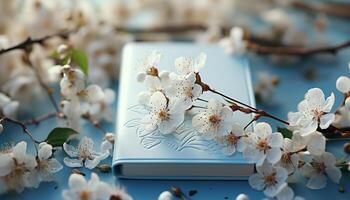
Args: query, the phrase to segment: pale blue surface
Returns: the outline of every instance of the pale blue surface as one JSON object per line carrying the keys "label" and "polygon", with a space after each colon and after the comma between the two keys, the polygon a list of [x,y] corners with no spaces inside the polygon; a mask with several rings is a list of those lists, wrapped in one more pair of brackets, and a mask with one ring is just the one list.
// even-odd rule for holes
{"label": "pale blue surface", "polygon": [[[337,99],[336,106],[342,97],[340,93],[335,90],[335,80],[340,74],[350,75],[347,65],[350,60],[350,49],[339,52],[333,61],[329,61],[318,59],[305,58],[302,62],[285,67],[278,67],[282,64],[273,64],[265,57],[250,55],[249,57],[254,77],[255,71],[266,70],[281,77],[281,82],[276,92],[276,101],[279,105],[275,107],[263,107],[274,114],[286,118],[287,111],[296,110],[297,103],[302,99],[305,92],[312,87],[319,87],[323,89],[328,96],[334,90]],[[184,192],[194,188],[199,192],[191,199],[195,200],[218,199],[234,199],[237,194],[242,193],[246,193],[253,199],[259,199],[263,198],[263,194],[250,188],[247,181],[156,181],[134,180],[115,180],[111,174],[100,174],[103,180],[111,183],[116,182],[126,187],[129,193],[137,200],[155,200],[160,192],[169,189],[170,186],[175,185],[181,187]],[[57,174],[57,183],[42,184],[38,189],[26,190],[20,194],[9,194],[4,196],[0,196],[0,199],[21,199],[25,200],[38,199],[49,199],[56,200],[61,199],[61,191],[67,188],[68,177],[70,173],[70,169],[65,167],[62,171]],[[337,185],[329,182],[327,188],[320,190],[314,190],[306,189],[302,180],[292,186],[295,190],[295,194],[311,199],[350,199],[350,176],[348,174],[342,178],[341,183],[347,192],[339,194]],[[337,20],[326,32],[333,44],[339,42],[349,39],[350,28],[349,23],[345,23]],[[7,141],[17,141],[27,136],[21,136],[21,130],[13,126],[0,136],[0,143]],[[44,123],[37,127],[30,128],[37,138],[43,139],[46,133],[44,131],[54,127],[53,120]],[[319,77],[313,81],[306,81],[302,76],[304,68],[312,66],[318,69]],[[344,142],[331,142],[327,149],[339,156],[343,155],[342,150],[342,146]],[[93,127],[88,124],[85,128],[87,135],[95,138],[98,143],[101,137],[100,133]],[[114,124],[107,125],[108,130],[114,131]],[[58,159],[62,162],[62,152],[57,152]],[[42,109],[40,104],[35,105],[43,111],[51,108],[49,107]],[[83,169],[82,171],[87,173],[90,177],[90,172]],[[106,163],[111,163],[111,159],[103,161]],[[273,126],[281,125],[272,121]],[[113,86],[117,91],[117,82]]]}

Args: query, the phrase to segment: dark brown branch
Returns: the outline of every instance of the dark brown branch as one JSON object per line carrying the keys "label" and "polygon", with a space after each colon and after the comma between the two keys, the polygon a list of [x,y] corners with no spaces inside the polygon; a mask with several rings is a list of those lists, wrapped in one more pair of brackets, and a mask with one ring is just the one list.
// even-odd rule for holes
{"label": "dark brown branch", "polygon": [[55,37],[59,37],[64,39],[68,38],[69,34],[70,34],[75,31],[68,31],[61,33],[57,33],[39,38],[35,39],[33,39],[30,37],[16,45],[5,49],[1,49],[0,51],[0,55],[11,51],[18,50],[26,50],[30,49],[31,46],[35,44],[43,44],[45,41]]}
{"label": "dark brown branch", "polygon": [[307,12],[327,14],[335,16],[340,17],[350,18],[350,4],[346,3],[337,3],[333,2],[325,3],[327,2],[321,3],[308,3],[304,1],[303,2],[299,1],[291,2],[291,6],[297,9],[303,10]]}
{"label": "dark brown branch", "polygon": [[63,113],[51,112],[53,113],[48,113],[44,115],[34,118],[26,120],[23,121],[23,124],[26,125],[39,125],[40,123],[49,119],[56,118],[64,118],[64,117]]}
{"label": "dark brown branch", "polygon": [[24,133],[29,136],[29,137],[33,143],[37,153],[38,153],[38,150],[36,145],[34,144],[39,144],[40,142],[41,141],[37,141],[33,136],[28,129],[25,124],[20,121],[6,117],[4,117],[0,119],[0,122],[2,122],[6,121],[17,125],[21,127]]}
{"label": "dark brown branch", "polygon": [[247,48],[251,51],[260,54],[270,54],[279,55],[300,56],[308,56],[321,53],[325,53],[334,54],[338,51],[342,49],[350,47],[350,40],[336,45],[331,46],[317,47],[312,48],[302,47],[285,47],[269,46],[265,46],[257,43],[251,42],[248,41]]}

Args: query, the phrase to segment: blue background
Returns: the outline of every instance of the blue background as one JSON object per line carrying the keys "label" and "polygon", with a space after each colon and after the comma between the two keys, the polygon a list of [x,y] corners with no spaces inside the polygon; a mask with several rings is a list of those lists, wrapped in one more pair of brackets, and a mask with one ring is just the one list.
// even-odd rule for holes
{"label": "blue background", "polygon": [[[335,81],[339,75],[349,75],[348,63],[350,60],[350,49],[340,51],[333,57],[325,55],[321,55],[314,57],[302,58],[298,62],[290,64],[272,62],[269,56],[258,56],[251,53],[248,55],[253,75],[253,82],[255,82],[255,76],[257,71],[267,71],[280,77],[281,81],[276,90],[275,96],[276,106],[270,107],[258,104],[257,106],[285,119],[287,115],[288,111],[295,111],[298,103],[303,97],[305,93],[309,88],[316,87],[322,88],[327,97],[333,90],[337,100],[335,106],[336,108],[343,96],[335,89]],[[263,199],[263,194],[250,188],[247,181],[160,181],[152,180],[148,181],[142,180],[117,180],[110,174],[99,174],[102,180],[111,183],[119,184],[126,188],[128,192],[132,195],[134,199],[155,200],[162,191],[167,190],[172,186],[179,186],[185,193],[193,189],[199,192],[190,199],[198,200],[209,199],[234,199],[239,193],[245,193],[249,195],[251,199]],[[0,197],[0,199],[49,199],[56,200],[61,199],[61,193],[63,189],[67,189],[68,178],[71,172],[71,168],[63,167],[65,168],[56,175],[56,181],[49,183],[42,183],[38,189],[27,189],[21,194],[12,193]],[[345,189],[345,193],[338,192],[339,186],[329,181],[326,188],[319,190],[312,190],[305,188],[305,179],[300,179],[298,183],[291,185],[297,195],[303,196],[307,199],[350,199],[350,176],[345,174],[341,180],[341,184]],[[350,38],[350,24],[344,20],[340,19],[332,19],[326,31],[328,42],[335,44],[346,40]],[[10,125],[6,125],[6,131],[0,135],[0,143],[23,140],[21,139],[27,138],[18,127]],[[37,139],[44,139],[50,129],[55,127],[55,120],[53,119],[43,123],[36,127],[33,126],[29,128]],[[32,103],[37,113],[25,114],[23,118],[40,115],[51,109],[48,102],[44,101],[42,102]],[[346,142],[342,141],[333,141],[327,144],[328,151],[335,153],[338,157],[343,156],[342,145]],[[97,145],[101,140],[101,133],[89,124],[85,124],[83,130],[85,134],[95,139]],[[306,80],[303,76],[305,70],[311,67],[316,70],[317,78],[314,80]],[[311,39],[315,33],[310,27],[301,25],[300,27]],[[119,132],[114,127],[114,123],[110,124],[104,124],[107,130]],[[62,161],[64,155],[60,150],[55,153],[59,161]],[[257,21],[252,22],[252,27],[258,29],[261,23],[258,19]],[[277,122],[268,120],[273,127],[282,126]],[[86,178],[90,178],[90,171],[83,169],[81,171],[87,174]],[[303,20],[302,16],[296,15],[294,20],[299,21]],[[112,87],[117,91],[119,83],[115,82]],[[102,162],[108,164],[112,163],[110,158]]]}

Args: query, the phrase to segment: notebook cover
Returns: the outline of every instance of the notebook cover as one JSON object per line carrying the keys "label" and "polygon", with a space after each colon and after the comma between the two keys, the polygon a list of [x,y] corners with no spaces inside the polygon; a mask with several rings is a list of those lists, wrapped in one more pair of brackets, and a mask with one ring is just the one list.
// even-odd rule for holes
{"label": "notebook cover", "polygon": [[[150,176],[134,177],[128,177],[120,175],[120,168],[123,164],[130,163],[142,164],[146,163],[189,164],[197,164],[201,166],[215,164],[226,164],[249,165],[244,160],[241,153],[237,152],[232,156],[227,156],[222,153],[219,145],[212,141],[204,140],[198,136],[193,128],[191,129],[190,120],[186,121],[184,126],[179,129],[176,137],[172,134],[168,135],[156,134],[147,134],[139,127],[139,120],[141,120],[145,111],[138,103],[138,93],[146,89],[144,85],[136,81],[136,76],[143,59],[154,50],[161,52],[163,56],[161,61],[158,67],[160,71],[165,70],[174,71],[174,62],[177,57],[184,56],[191,56],[196,57],[199,53],[203,52],[207,54],[207,61],[204,67],[200,72],[203,81],[207,83],[213,88],[250,105],[255,106],[249,67],[246,60],[242,57],[236,58],[230,56],[224,53],[223,49],[215,45],[207,45],[188,43],[129,43],[124,47],[122,59],[122,64],[119,89],[117,116],[117,122],[115,146],[113,158],[113,169],[116,176],[122,178],[177,179],[246,179],[246,177],[217,177],[212,175],[207,177],[176,177],[170,176],[154,177]],[[234,115],[235,120],[243,126],[252,120],[252,115],[235,112]],[[208,100],[212,97],[222,100],[219,96],[207,93],[204,93],[201,97]],[[154,170],[157,170],[156,164]]]}

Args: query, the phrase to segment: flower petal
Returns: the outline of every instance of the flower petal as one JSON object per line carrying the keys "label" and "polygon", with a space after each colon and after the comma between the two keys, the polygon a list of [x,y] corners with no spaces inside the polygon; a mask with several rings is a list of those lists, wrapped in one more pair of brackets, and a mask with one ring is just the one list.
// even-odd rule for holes
{"label": "flower petal", "polygon": [[276,147],[275,147],[273,148],[272,148],[267,151],[266,158],[269,162],[273,164],[277,163],[280,159],[282,154],[280,148]]}
{"label": "flower petal", "polygon": [[320,119],[320,127],[321,129],[325,129],[329,127],[331,123],[332,124],[334,122],[335,118],[335,114],[333,113],[327,113],[329,114],[322,115]]}
{"label": "flower petal", "polygon": [[250,186],[255,189],[258,190],[263,190],[265,188],[264,177],[262,175],[255,173],[256,174],[252,174],[249,178],[248,181]]}
{"label": "flower petal", "polygon": [[267,136],[267,140],[269,144],[269,146],[274,147],[282,147],[283,141],[283,137],[281,133],[277,132],[272,134],[271,134]]}
{"label": "flower petal", "polygon": [[83,166],[83,162],[81,160],[75,159],[71,159],[67,157],[66,156],[63,160],[65,164],[69,167],[75,168],[76,167],[81,167]]}
{"label": "flower petal", "polygon": [[325,175],[324,174],[316,173],[314,174],[313,175],[309,180],[306,186],[311,189],[320,189],[324,188],[327,184],[327,180]]}
{"label": "flower petal", "polygon": [[339,182],[342,176],[342,174],[339,168],[335,167],[327,167],[326,170],[326,172],[329,178],[334,182],[338,184],[339,184]]}
{"label": "flower petal", "polygon": [[64,143],[63,146],[64,151],[71,157],[77,157],[78,155],[77,149],[71,145],[70,145],[66,143]]}
{"label": "flower petal", "polygon": [[317,132],[314,133],[313,132],[309,138],[307,146],[307,150],[313,155],[317,155],[318,156],[322,155],[325,151],[326,142],[325,138],[321,133]]}

